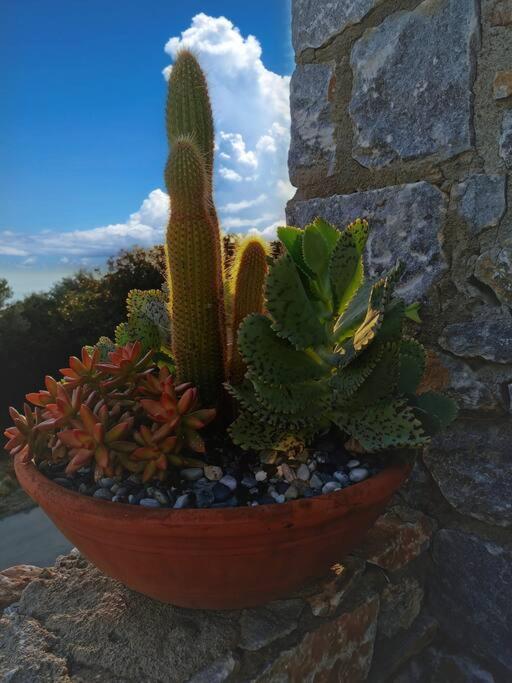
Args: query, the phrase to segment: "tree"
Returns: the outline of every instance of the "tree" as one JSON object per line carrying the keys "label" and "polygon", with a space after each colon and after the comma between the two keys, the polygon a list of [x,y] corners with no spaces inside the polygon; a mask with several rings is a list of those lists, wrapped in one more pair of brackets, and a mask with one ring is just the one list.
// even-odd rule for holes
{"label": "tree", "polygon": [[0,278],[0,310],[4,307],[8,299],[12,297],[13,293],[9,285],[7,280],[4,278]]}

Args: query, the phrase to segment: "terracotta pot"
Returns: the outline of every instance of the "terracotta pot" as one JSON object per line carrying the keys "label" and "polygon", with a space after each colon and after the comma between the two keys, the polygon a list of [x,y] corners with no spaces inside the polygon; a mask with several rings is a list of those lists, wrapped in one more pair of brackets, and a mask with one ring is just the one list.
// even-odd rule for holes
{"label": "terracotta pot", "polygon": [[288,595],[309,580],[327,574],[331,566],[356,547],[409,473],[410,466],[396,459],[383,471],[367,480],[331,494],[280,504],[241,508],[215,509],[154,510],[125,504],[106,502],[65,489],[42,475],[33,464],[23,464],[16,458],[15,467],[18,480],[27,493],[38,503],[66,537],[101,571],[133,589],[158,600],[189,608],[229,609],[254,606]]}

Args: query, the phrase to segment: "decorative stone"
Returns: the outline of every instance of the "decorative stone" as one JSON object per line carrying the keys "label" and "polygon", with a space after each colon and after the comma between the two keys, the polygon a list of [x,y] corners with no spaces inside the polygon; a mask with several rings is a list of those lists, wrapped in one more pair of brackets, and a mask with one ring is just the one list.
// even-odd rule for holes
{"label": "decorative stone", "polygon": [[480,380],[476,372],[465,362],[458,358],[445,354],[438,353],[438,362],[448,372],[446,381],[442,387],[434,388],[425,388],[423,382],[419,394],[429,390],[440,391],[448,391],[454,394],[460,409],[487,412],[500,410],[500,404],[488,385]]}
{"label": "decorative stone", "polygon": [[368,533],[360,546],[354,551],[355,555],[386,570],[393,571],[401,569],[427,549],[430,543],[432,532],[432,524],[427,516],[420,512],[404,506],[394,506],[391,510],[383,514]]}
{"label": "decorative stone", "polygon": [[297,65],[290,81],[290,105],[294,113],[291,124],[291,142],[288,160],[289,173],[292,184],[297,186],[303,176],[309,183],[317,181],[332,173],[335,157],[334,124],[331,119],[330,91],[334,75],[334,63],[329,63]]}
{"label": "decorative stone", "polygon": [[221,482],[217,482],[213,487],[212,494],[216,502],[223,502],[229,499],[232,495],[232,489],[228,486]]}
{"label": "decorative stone", "polygon": [[236,670],[239,664],[232,653],[228,653],[227,655],[216,660],[213,663],[194,675],[187,683],[222,683],[228,679]]}
{"label": "decorative stone", "polygon": [[397,260],[404,262],[405,270],[400,285],[395,289],[408,303],[423,298],[431,287],[447,268],[441,249],[439,236],[444,222],[446,202],[443,192],[425,181],[411,184],[389,187],[346,195],[335,195],[331,197],[292,202],[287,207],[287,224],[303,227],[319,215],[341,229],[359,217],[369,219],[372,226],[366,252],[366,264],[369,277],[373,278],[394,266]]}
{"label": "decorative stone", "polygon": [[512,552],[511,548],[458,529],[442,529],[434,536],[433,547],[434,573],[430,577],[429,595],[434,614],[439,619],[441,626],[463,649],[501,663],[507,669],[512,670],[512,602],[510,598],[510,587],[512,583]]}
{"label": "decorative stone", "polygon": [[324,624],[317,629],[305,635],[297,645],[280,653],[275,660],[258,679],[258,683],[275,683],[279,681],[339,681],[365,681],[370,668],[375,638],[379,600],[376,595],[367,595],[361,602],[332,621]]}
{"label": "decorative stone", "polygon": [[480,255],[476,262],[474,273],[476,278],[491,288],[499,301],[507,306],[512,307],[512,246],[496,246]]}
{"label": "decorative stone", "polygon": [[261,470],[255,473],[255,478],[257,482],[264,482],[267,478],[267,473],[263,470]]}
{"label": "decorative stone", "polygon": [[512,25],[512,0],[497,0],[491,9],[489,15],[490,23],[494,26],[508,26]]}
{"label": "decorative stone", "polygon": [[358,577],[362,576],[365,566],[364,562],[360,558],[349,556],[343,560],[342,564],[337,565],[332,575],[322,580],[303,590],[301,594],[309,604],[313,615],[317,617],[324,617],[331,616],[335,613],[343,598],[354,585]]}
{"label": "decorative stone", "polygon": [[297,57],[307,48],[318,48],[327,43],[334,37],[341,34],[345,29],[358,23],[373,9],[384,0],[356,0],[336,2],[329,0],[317,0],[313,2],[309,0],[292,0],[292,43]]}
{"label": "decorative stone", "polygon": [[219,466],[208,465],[204,467],[204,474],[207,479],[211,481],[217,481],[221,479],[223,475],[223,470]]}
{"label": "decorative stone", "polygon": [[322,494],[328,494],[336,491],[341,489],[342,488],[340,482],[336,482],[332,481],[334,482],[328,482],[322,486]]}
{"label": "decorative stone", "polygon": [[310,471],[308,465],[303,463],[304,464],[301,464],[297,470],[296,474],[298,478],[299,479],[303,481],[308,481],[310,478]]}
{"label": "decorative stone", "polygon": [[203,468],[198,467],[194,468],[186,468],[181,470],[180,473],[183,478],[188,481],[196,481],[200,479],[203,475]]}
{"label": "decorative stone", "polygon": [[94,492],[93,497],[94,497],[101,500],[107,501],[111,501],[113,496],[112,492],[107,489],[101,488],[99,488]]}
{"label": "decorative stone", "polygon": [[301,600],[279,601],[275,603],[271,603],[268,607],[243,611],[240,620],[240,640],[239,645],[243,650],[256,651],[289,634],[297,628],[297,620],[304,606]]}
{"label": "decorative stone", "polygon": [[169,681],[188,681],[194,675],[235,650],[238,639],[238,614],[208,610],[186,610],[152,600],[107,577],[83,559],[70,556],[51,572],[51,578],[32,582],[25,590],[18,605],[9,609],[0,620],[0,680],[7,681],[6,673],[16,669],[10,680],[26,683],[69,683],[76,681],[140,681],[146,683]]}
{"label": "decorative stone", "polygon": [[425,158],[446,160],[472,148],[471,120],[475,54],[479,39],[479,21],[478,4],[473,0],[425,0],[412,11],[392,13],[376,27],[366,30],[352,48],[351,63],[354,76],[352,94],[349,109],[354,127],[353,158],[368,168],[382,168],[394,162],[409,161]]}
{"label": "decorative stone", "polygon": [[465,322],[453,323],[447,326],[439,339],[440,346],[458,356],[472,358],[481,358],[499,363],[512,363],[512,317],[505,309],[491,310],[487,308],[484,312]]}
{"label": "decorative stone", "polygon": [[497,227],[506,211],[506,175],[494,175],[476,174],[457,184],[452,187],[451,198],[457,212],[470,229],[472,234],[477,234],[488,227]]}
{"label": "decorative stone", "polygon": [[495,77],[493,83],[493,95],[496,100],[505,99],[512,96],[512,70],[505,71],[500,71],[496,72]]}
{"label": "decorative stone", "polygon": [[152,498],[142,498],[139,503],[141,506],[149,508],[158,508],[160,507],[160,503],[156,500]]}
{"label": "decorative stone", "polygon": [[499,140],[499,152],[501,157],[504,161],[507,168],[512,170],[512,109],[504,111],[502,122],[500,139]]}
{"label": "decorative stone", "polygon": [[11,567],[0,572],[0,610],[14,603],[18,602],[23,591],[30,582],[40,577],[43,572],[49,573],[45,568],[22,564]]}
{"label": "decorative stone", "polygon": [[378,630],[378,637],[384,636],[389,638],[394,636],[401,631],[408,630],[420,612],[424,594],[423,588],[415,578],[406,576],[397,583],[390,583],[386,585],[381,595],[381,607],[379,615]]}
{"label": "decorative stone", "polygon": [[338,472],[334,472],[333,477],[338,481],[344,486],[348,485],[350,483],[350,479],[348,475],[343,472],[336,471]]}
{"label": "decorative stone", "polygon": [[[161,505],[168,505],[170,501],[168,497],[164,492],[159,489],[155,489],[153,496]],[[118,495],[122,495],[120,494],[118,493]]]}
{"label": "decorative stone", "polygon": [[320,489],[323,487],[324,483],[321,479],[317,473],[314,473],[311,478],[309,484],[310,482],[311,487],[316,489]]}
{"label": "decorative stone", "polygon": [[296,487],[296,486],[292,484],[292,485],[289,486],[284,495],[286,500],[294,500],[298,498],[299,496],[299,492]]}
{"label": "decorative stone", "polygon": [[510,445],[512,441],[512,426],[509,420],[493,423],[487,420],[472,420],[458,420],[447,432],[436,436],[432,445],[424,455],[424,461],[446,500],[461,514],[495,526],[512,526],[512,462],[510,458]]}
{"label": "decorative stone", "polygon": [[349,477],[350,481],[356,483],[362,481],[368,477],[368,469],[356,467],[350,470]]}
{"label": "decorative stone", "polygon": [[176,509],[181,509],[191,507],[192,503],[192,497],[188,494],[184,494],[180,496],[179,496],[176,501],[173,507]]}
{"label": "decorative stone", "polygon": [[291,483],[295,482],[296,478],[297,478],[294,471],[292,469],[287,463],[284,463],[279,466],[278,470],[281,476],[285,479],[286,482]]}
{"label": "decorative stone", "polygon": [[220,479],[220,483],[228,487],[231,491],[235,491],[238,485],[238,483],[234,476],[229,475],[225,475]]}

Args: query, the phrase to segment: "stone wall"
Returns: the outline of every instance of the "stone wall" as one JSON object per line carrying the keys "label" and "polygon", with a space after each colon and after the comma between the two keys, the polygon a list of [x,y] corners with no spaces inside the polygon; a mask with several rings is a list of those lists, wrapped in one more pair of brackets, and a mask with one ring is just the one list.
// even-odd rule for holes
{"label": "stone wall", "polygon": [[[319,214],[341,227],[359,216],[368,218],[374,227],[369,246],[368,271],[374,275],[392,266],[397,258],[406,262],[406,274],[401,293],[407,301],[421,300],[423,324],[419,336],[440,360],[431,362],[430,386],[444,388],[458,400],[461,410],[459,422],[420,459],[403,497],[435,520],[436,527],[429,559],[426,602],[428,614],[439,621],[442,641],[452,649],[423,653],[409,668],[403,680],[445,680],[421,677],[421,671],[451,665],[456,650],[479,657],[498,680],[512,680],[512,426],[511,421],[512,363],[512,0],[292,0],[293,41],[297,62],[291,85],[292,141],[289,158],[290,177],[297,190],[287,209],[288,223],[302,226]],[[459,680],[492,680],[476,674]]]}

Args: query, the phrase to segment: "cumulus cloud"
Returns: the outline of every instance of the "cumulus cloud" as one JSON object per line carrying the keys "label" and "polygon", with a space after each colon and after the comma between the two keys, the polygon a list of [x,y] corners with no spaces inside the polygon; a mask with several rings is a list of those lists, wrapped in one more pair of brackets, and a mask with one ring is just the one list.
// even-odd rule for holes
{"label": "cumulus cloud", "polygon": [[[284,205],[293,193],[287,171],[287,154],[289,143],[289,77],[276,74],[263,66],[261,45],[254,35],[243,36],[238,28],[226,17],[212,17],[202,13],[193,17],[190,27],[177,36],[171,37],[165,45],[165,51],[173,60],[181,47],[192,49],[199,59],[208,79],[216,128],[214,188],[222,226],[227,231],[256,232],[270,238],[274,236],[276,227],[284,222]],[[168,195],[160,189],[154,189],[127,221],[83,230],[60,232],[46,231],[30,235],[18,235],[11,230],[0,232],[0,255],[29,259],[39,254],[56,256],[64,264],[68,258],[80,262],[89,257],[107,257],[122,249],[137,245],[147,246],[162,242],[169,209]],[[164,69],[164,75],[168,77],[171,67]]]}

